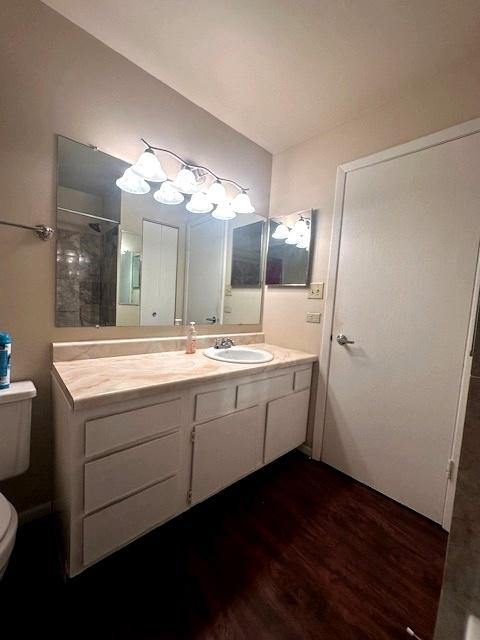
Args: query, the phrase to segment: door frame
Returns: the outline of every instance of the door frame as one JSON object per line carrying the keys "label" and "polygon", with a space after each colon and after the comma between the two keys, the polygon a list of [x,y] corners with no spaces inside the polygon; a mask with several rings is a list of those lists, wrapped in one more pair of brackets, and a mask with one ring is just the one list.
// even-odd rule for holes
{"label": "door frame", "polygon": [[[312,456],[316,461],[321,459],[326,413],[329,372],[332,342],[331,340],[334,317],[337,280],[341,239],[346,180],[348,173],[408,155],[475,134],[480,132],[480,117],[434,133],[339,166],[337,170],[328,271],[324,311],[324,319],[319,360],[319,375],[312,449]],[[473,290],[468,334],[466,338],[466,349],[455,425],[451,451],[451,458],[453,465],[447,486],[442,526],[448,530],[450,526],[456,482],[458,464],[462,439],[472,358],[470,352],[475,324],[476,308],[475,302],[478,298],[480,287],[480,266],[477,258],[475,285]]]}

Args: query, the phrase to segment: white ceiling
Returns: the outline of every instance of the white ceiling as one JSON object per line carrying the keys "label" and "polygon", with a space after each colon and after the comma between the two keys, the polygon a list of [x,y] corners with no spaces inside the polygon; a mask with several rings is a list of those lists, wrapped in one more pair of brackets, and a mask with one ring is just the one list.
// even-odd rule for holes
{"label": "white ceiling", "polygon": [[260,145],[273,152],[286,148],[354,118],[361,112],[385,102],[417,82],[469,56],[480,54],[480,0],[141,0],[43,0],[48,5],[139,66]]}

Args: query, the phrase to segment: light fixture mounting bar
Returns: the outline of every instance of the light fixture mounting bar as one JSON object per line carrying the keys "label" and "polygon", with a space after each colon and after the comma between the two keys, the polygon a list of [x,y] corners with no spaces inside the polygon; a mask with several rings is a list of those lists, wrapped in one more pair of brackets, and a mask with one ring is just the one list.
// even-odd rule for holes
{"label": "light fixture mounting bar", "polygon": [[232,184],[241,192],[245,192],[249,190],[247,187],[244,187],[234,180],[221,177],[216,174],[210,169],[207,167],[194,164],[188,162],[174,152],[168,149],[159,147],[152,145],[143,138],[140,140],[145,144],[147,148],[152,150],[157,151],[168,154],[177,159],[181,163],[186,166],[190,168],[197,169],[204,171],[211,175],[215,180]]}

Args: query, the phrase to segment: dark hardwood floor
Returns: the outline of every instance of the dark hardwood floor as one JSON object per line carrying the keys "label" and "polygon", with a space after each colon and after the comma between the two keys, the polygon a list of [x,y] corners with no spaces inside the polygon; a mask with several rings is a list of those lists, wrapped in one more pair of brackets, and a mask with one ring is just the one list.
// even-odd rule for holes
{"label": "dark hardwood floor", "polygon": [[446,534],[435,524],[322,464],[314,463],[295,451],[193,509],[64,584],[60,578],[51,519],[45,519],[21,527],[11,564],[0,587],[0,638],[87,638],[149,640],[165,639],[224,640],[409,640],[405,630],[408,624],[425,640],[432,637],[446,544]]}

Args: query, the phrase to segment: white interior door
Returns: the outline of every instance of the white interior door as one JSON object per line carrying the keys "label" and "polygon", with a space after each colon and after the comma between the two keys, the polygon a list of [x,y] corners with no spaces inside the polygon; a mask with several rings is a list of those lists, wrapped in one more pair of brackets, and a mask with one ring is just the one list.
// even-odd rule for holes
{"label": "white interior door", "polygon": [[[330,362],[322,459],[351,476],[438,522],[442,521],[447,481],[446,470],[451,452],[472,302],[480,229],[480,134],[476,134],[348,172],[346,176]],[[343,333],[355,343],[341,346],[335,338]]]}
{"label": "white interior door", "polygon": [[190,225],[189,232],[188,276],[187,299],[187,321],[194,321],[198,324],[214,324],[223,322],[223,293],[225,273],[225,244],[226,224],[210,217]]}
{"label": "white interior door", "polygon": [[177,273],[178,235],[178,228],[144,220],[143,225],[142,267],[141,290],[141,325],[173,325],[175,316]]}

